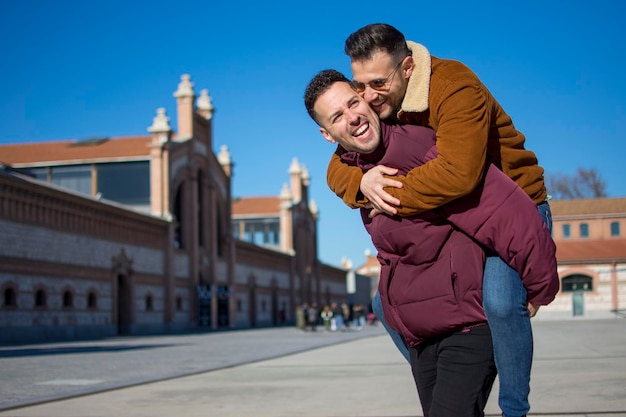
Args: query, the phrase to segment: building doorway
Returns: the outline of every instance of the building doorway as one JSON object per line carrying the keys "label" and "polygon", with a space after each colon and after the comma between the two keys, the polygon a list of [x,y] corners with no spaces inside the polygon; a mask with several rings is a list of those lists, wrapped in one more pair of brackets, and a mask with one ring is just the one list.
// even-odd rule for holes
{"label": "building doorway", "polygon": [[132,290],[129,277],[127,275],[119,274],[117,276],[117,312],[118,310],[117,319],[117,331],[119,335],[126,335],[131,333],[132,315]]}
{"label": "building doorway", "polygon": [[584,293],[587,292],[593,291],[593,279],[589,276],[581,274],[573,274],[563,278],[561,287],[563,292],[568,292],[572,293],[572,311],[574,316],[584,316]]}
{"label": "building doorway", "polygon": [[230,326],[230,305],[229,286],[217,286],[217,322],[218,328],[224,328]]}
{"label": "building doorway", "polygon": [[199,327],[207,328],[211,328],[212,310],[212,292],[210,285],[199,285],[196,287],[197,299],[197,318]]}

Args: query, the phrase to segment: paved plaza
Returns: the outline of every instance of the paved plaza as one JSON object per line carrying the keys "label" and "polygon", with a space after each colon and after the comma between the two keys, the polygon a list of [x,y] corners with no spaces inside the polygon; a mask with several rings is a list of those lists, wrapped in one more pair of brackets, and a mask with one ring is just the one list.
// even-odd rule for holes
{"label": "paved plaza", "polygon": [[[309,417],[410,417],[422,415],[409,367],[380,326],[368,326],[359,331],[302,333],[291,327],[169,336],[118,338],[81,342],[0,347],[0,416],[59,417],[159,416],[280,417],[298,416]],[[583,320],[569,319],[561,321],[533,320],[535,336],[535,356],[531,387],[531,416],[603,416],[626,417],[626,319]],[[499,416],[496,383],[486,411],[489,416]]]}

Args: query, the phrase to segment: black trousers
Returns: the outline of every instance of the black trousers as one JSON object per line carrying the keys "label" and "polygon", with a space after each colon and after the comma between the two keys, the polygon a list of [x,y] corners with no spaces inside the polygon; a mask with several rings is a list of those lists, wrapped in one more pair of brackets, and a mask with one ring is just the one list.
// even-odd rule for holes
{"label": "black trousers", "polygon": [[484,417],[484,409],[497,373],[494,360],[491,335],[488,325],[484,324],[465,331],[458,332],[425,342],[410,350],[411,367],[425,417]]}

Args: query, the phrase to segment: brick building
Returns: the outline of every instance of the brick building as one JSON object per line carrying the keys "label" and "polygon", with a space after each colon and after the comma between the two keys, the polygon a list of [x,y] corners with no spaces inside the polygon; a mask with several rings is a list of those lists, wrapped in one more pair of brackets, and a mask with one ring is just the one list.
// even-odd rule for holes
{"label": "brick building", "polygon": [[294,307],[303,302],[324,302],[323,298],[346,299],[345,270],[321,264],[317,257],[317,209],[307,200],[308,175],[291,175],[290,199],[281,198],[281,209],[286,213],[281,227],[290,227],[291,233],[282,233],[284,246],[259,245],[239,239],[232,229],[231,206],[231,157],[225,145],[215,154],[212,135],[213,107],[207,89],[197,98],[189,76],[183,75],[176,91],[177,131],[172,130],[165,108],[158,109],[147,135],[11,145],[0,145],[0,287],[0,343],[206,329],[270,326],[293,321]]}
{"label": "brick building", "polygon": [[626,225],[626,198],[600,198],[598,199],[558,200],[550,201],[553,218],[553,235],[557,248],[558,271],[561,282],[561,290],[555,301],[549,306],[542,308],[542,313],[550,313],[555,316],[570,317],[598,317],[622,315],[626,308],[626,236],[624,232]]}

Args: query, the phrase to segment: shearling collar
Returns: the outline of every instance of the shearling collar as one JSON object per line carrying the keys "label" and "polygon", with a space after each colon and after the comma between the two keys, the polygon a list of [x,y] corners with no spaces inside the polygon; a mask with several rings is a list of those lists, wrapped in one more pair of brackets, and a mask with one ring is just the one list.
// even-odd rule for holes
{"label": "shearling collar", "polygon": [[425,112],[428,108],[428,101],[431,70],[431,57],[429,51],[422,45],[412,41],[407,41],[407,45],[412,52],[413,59],[415,67],[409,80],[405,96],[401,105],[401,109],[398,116],[403,112]]}

